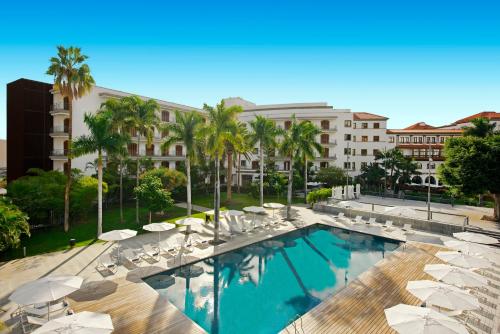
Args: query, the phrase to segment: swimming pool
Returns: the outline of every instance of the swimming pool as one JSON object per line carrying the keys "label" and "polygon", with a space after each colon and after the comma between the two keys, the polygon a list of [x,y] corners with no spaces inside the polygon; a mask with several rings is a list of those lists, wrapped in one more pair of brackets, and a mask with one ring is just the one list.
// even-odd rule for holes
{"label": "swimming pool", "polygon": [[387,252],[391,252],[398,247],[399,243],[395,241],[317,224],[257,243],[174,270],[167,271],[144,279],[147,283],[208,332],[214,334],[237,333],[277,333],[299,316],[305,313],[354,279],[384,257]]}

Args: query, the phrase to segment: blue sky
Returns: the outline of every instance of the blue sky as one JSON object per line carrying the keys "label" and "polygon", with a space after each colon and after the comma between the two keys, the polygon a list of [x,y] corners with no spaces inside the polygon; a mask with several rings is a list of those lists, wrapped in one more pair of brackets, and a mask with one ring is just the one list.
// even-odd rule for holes
{"label": "blue sky", "polygon": [[375,113],[390,117],[389,126],[393,128],[403,127],[419,121],[440,125],[483,110],[500,110],[500,2],[496,1],[284,1],[143,1],[135,2],[91,1],[67,3],[60,9],[45,1],[12,1],[3,3],[0,24],[0,83],[4,88],[0,90],[0,138],[6,138],[5,84],[21,77],[50,82],[51,78],[44,74],[56,45],[78,45],[90,57],[89,64],[98,85],[199,107],[204,103],[214,104],[223,97],[239,96],[259,104],[324,101],[335,107]]}

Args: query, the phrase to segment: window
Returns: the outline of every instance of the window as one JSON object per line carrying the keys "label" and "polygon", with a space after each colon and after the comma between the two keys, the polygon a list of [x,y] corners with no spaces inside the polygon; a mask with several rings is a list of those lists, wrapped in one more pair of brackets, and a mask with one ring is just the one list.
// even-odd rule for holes
{"label": "window", "polygon": [[153,156],[154,154],[154,147],[155,149],[154,145],[152,145],[148,146],[150,147],[146,146],[146,155],[149,156]]}
{"label": "window", "polygon": [[252,161],[252,169],[259,169],[259,161]]}
{"label": "window", "polygon": [[413,137],[413,143],[418,143],[418,137]]}
{"label": "window", "polygon": [[328,162],[320,162],[320,168],[328,168],[329,164]]}
{"label": "window", "polygon": [[183,146],[181,145],[176,145],[175,149],[176,155],[177,156],[183,156]]}
{"label": "window", "polygon": [[365,169],[367,166],[367,162],[361,162],[361,170]]}
{"label": "window", "polygon": [[368,123],[367,122],[363,122],[361,123],[362,129],[367,129],[368,127]]}
{"label": "window", "polygon": [[344,169],[346,169],[346,170],[351,168],[351,163],[349,162],[344,162]]}
{"label": "window", "polygon": [[129,131],[129,133],[131,137],[135,137],[137,135],[136,131],[137,132],[135,128],[131,128]]}
{"label": "window", "polygon": [[361,156],[367,156],[367,149],[361,149]]}
{"label": "window", "polygon": [[355,163],[356,162],[352,162],[352,166],[351,164],[352,168],[352,170],[356,170]]}
{"label": "window", "polygon": [[285,121],[284,126],[285,130],[288,130],[291,126],[291,121],[287,120],[289,121]]}
{"label": "window", "polygon": [[181,161],[176,161],[175,164],[175,168],[176,170],[180,170],[182,165],[181,166]]}
{"label": "window", "polygon": [[129,155],[133,156],[137,156],[137,144],[133,143],[129,143],[131,144],[128,144],[128,151]]}
{"label": "window", "polygon": [[356,149],[351,149],[351,155],[355,156],[356,154]]}
{"label": "window", "polygon": [[380,150],[376,149],[373,149],[373,154],[374,156],[378,156],[380,154]]}
{"label": "window", "polygon": [[346,141],[350,141],[351,139],[351,134],[345,134],[344,137],[345,142]]}
{"label": "window", "polygon": [[163,138],[167,137],[169,133],[168,130],[163,129],[161,133],[161,137]]}
{"label": "window", "polygon": [[350,155],[351,153],[351,149],[349,148],[344,148],[344,155]]}
{"label": "window", "polygon": [[446,139],[446,137],[442,136],[440,138],[440,143],[444,143]]}
{"label": "window", "polygon": [[246,167],[246,160],[242,160],[240,161],[241,167]]}
{"label": "window", "polygon": [[327,134],[321,134],[320,138],[321,144],[328,144],[329,142],[329,135]]}
{"label": "window", "polygon": [[169,168],[170,166],[169,167],[169,162],[167,161],[162,161],[161,164],[162,167]]}
{"label": "window", "polygon": [[389,143],[394,143],[395,142],[395,138],[392,136],[390,136],[389,139]]}
{"label": "window", "polygon": [[322,120],[321,123],[321,128],[324,130],[328,130],[330,127],[330,122],[327,120]]}
{"label": "window", "polygon": [[162,151],[162,156],[169,156],[169,150],[166,148],[165,147]]}
{"label": "window", "polygon": [[329,158],[329,149],[328,147],[324,147],[322,153],[322,157],[325,158]]}
{"label": "window", "polygon": [[374,123],[373,124],[373,128],[375,129],[379,129],[380,127],[380,123],[376,122]]}
{"label": "window", "polygon": [[379,142],[379,136],[373,136],[373,141],[375,142]]}
{"label": "window", "polygon": [[344,122],[344,126],[347,127],[351,127],[352,125],[352,121],[350,120],[345,120]]}
{"label": "window", "polygon": [[68,97],[64,97],[63,100],[63,106],[64,110],[68,110],[69,108],[69,99]]}
{"label": "window", "polygon": [[353,128],[357,129],[355,128],[357,128],[357,123],[353,123]]}
{"label": "window", "polygon": [[422,163],[417,163],[417,168],[422,169]]}
{"label": "window", "polygon": [[169,112],[167,111],[162,111],[161,114],[161,118],[162,122],[169,122]]}
{"label": "window", "polygon": [[356,142],[356,136],[354,134],[353,139],[353,141]]}
{"label": "window", "polygon": [[258,153],[259,155],[259,148],[254,148],[253,150],[253,154],[257,155]]}
{"label": "window", "polygon": [[290,170],[290,161],[285,161],[284,164],[284,170]]}
{"label": "window", "polygon": [[368,136],[362,136],[362,142],[368,142]]}

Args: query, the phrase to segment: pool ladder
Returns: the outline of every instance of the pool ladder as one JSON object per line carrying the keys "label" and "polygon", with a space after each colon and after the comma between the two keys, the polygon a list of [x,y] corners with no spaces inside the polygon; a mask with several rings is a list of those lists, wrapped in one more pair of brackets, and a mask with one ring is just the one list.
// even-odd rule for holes
{"label": "pool ladder", "polygon": [[[292,321],[291,324],[292,328],[293,326],[294,334],[305,334],[303,327],[301,315],[297,314],[296,315]],[[287,326],[285,329],[287,333],[290,333]]]}

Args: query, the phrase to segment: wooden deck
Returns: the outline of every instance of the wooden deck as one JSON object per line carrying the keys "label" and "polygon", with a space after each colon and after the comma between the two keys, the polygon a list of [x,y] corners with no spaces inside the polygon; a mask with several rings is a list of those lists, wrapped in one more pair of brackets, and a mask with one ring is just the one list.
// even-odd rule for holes
{"label": "wooden deck", "polygon": [[[409,243],[404,251],[397,251],[360,276],[337,294],[326,300],[296,321],[295,325],[299,332],[312,333],[374,333],[378,334],[395,333],[387,324],[384,312],[385,309],[401,303],[419,305],[420,301],[406,290],[407,281],[432,278],[422,270],[426,263],[443,263],[433,255],[442,248],[426,244]],[[295,333],[293,324],[284,329],[281,333]]]}
{"label": "wooden deck", "polygon": [[115,328],[114,333],[170,333],[174,334],[195,333],[206,333],[202,328],[188,318],[165,298],[161,296],[144,282],[139,282],[135,279],[129,280],[122,278],[114,281],[107,280],[92,282],[87,286],[70,296],[70,304],[76,312],[85,311],[101,312],[110,314]]}

